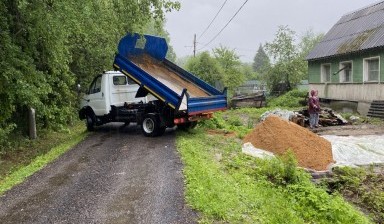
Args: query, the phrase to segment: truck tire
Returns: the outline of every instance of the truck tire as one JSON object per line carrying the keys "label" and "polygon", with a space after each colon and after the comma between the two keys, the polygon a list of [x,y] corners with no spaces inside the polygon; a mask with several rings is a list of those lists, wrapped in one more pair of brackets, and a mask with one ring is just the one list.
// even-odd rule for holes
{"label": "truck tire", "polygon": [[95,124],[95,120],[94,117],[96,117],[88,114],[86,116],[85,123],[86,121],[86,126],[88,131],[94,131]]}
{"label": "truck tire", "polygon": [[144,116],[141,127],[143,134],[147,137],[153,137],[158,136],[164,133],[162,127],[160,127],[160,120],[157,115],[152,114],[148,114]]}

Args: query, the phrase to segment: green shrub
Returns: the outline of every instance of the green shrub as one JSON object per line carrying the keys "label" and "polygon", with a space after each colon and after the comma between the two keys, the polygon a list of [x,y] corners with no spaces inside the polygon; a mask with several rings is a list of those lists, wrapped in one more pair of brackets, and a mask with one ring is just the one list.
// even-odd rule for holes
{"label": "green shrub", "polygon": [[243,124],[239,117],[229,117],[227,120],[228,124],[234,126],[242,126]]}
{"label": "green shrub", "polygon": [[297,169],[297,161],[292,151],[288,150],[284,155],[276,158],[272,158],[267,160],[262,160],[259,166],[257,175],[261,175],[266,177],[271,182],[276,185],[284,186],[297,183],[304,179],[308,179],[308,175],[302,172]]}
{"label": "green shrub", "polygon": [[200,121],[199,124],[201,126],[204,128],[213,129],[221,129],[225,128],[226,125],[225,122],[220,115],[220,113],[217,113],[213,118],[206,120]]}
{"label": "green shrub", "polygon": [[308,94],[308,92],[306,91],[301,91],[296,89],[286,93],[283,95],[276,98],[272,98],[268,103],[269,106],[272,107],[280,107],[289,108],[302,107],[304,102],[304,104],[306,104],[305,99]]}
{"label": "green shrub", "polygon": [[8,146],[9,142],[9,135],[16,127],[16,125],[14,124],[10,124],[5,127],[1,128],[0,129],[0,154],[3,153],[4,146]]}
{"label": "green shrub", "polygon": [[372,170],[361,168],[342,167],[334,168],[334,174],[332,178],[323,181],[322,184],[327,188],[329,192],[334,193],[338,193],[344,195],[347,199],[366,211],[367,211],[376,223],[384,223],[384,180],[383,169],[378,173],[373,172]]}

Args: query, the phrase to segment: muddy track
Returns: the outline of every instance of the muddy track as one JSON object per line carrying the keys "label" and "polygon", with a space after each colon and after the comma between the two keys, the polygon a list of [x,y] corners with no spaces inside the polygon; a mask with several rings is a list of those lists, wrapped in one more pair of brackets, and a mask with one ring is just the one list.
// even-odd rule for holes
{"label": "muddy track", "polygon": [[347,136],[351,136],[372,135],[379,135],[384,134],[384,125],[360,124],[362,125],[348,125],[336,126],[322,127],[315,129],[312,130],[313,132],[318,134],[319,135],[330,135]]}
{"label": "muddy track", "polygon": [[171,130],[166,132],[164,136],[157,138],[147,138],[142,136],[139,129],[135,126],[129,126],[122,130],[115,126],[110,125],[100,128],[81,143],[23,183],[15,187],[0,198],[0,217],[1,223],[195,223],[196,215],[189,207],[185,205],[183,187],[182,165],[175,148],[175,133]]}

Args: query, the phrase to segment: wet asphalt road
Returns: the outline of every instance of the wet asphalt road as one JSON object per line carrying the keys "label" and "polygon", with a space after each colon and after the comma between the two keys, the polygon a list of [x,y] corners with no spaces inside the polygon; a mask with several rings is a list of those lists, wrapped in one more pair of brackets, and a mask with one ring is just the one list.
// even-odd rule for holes
{"label": "wet asphalt road", "polygon": [[189,207],[185,205],[183,187],[182,164],[175,148],[175,131],[169,129],[162,137],[152,138],[147,138],[143,136],[137,126],[130,126],[120,129],[115,124],[101,127],[81,143],[39,172],[30,177],[23,183],[10,190],[0,197],[0,223],[195,223],[197,216]]}

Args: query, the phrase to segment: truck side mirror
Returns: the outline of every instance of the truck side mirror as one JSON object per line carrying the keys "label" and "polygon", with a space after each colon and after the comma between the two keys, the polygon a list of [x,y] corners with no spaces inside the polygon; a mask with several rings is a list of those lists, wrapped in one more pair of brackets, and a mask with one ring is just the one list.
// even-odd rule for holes
{"label": "truck side mirror", "polygon": [[77,87],[77,91],[79,95],[81,91],[81,86],[78,82]]}

